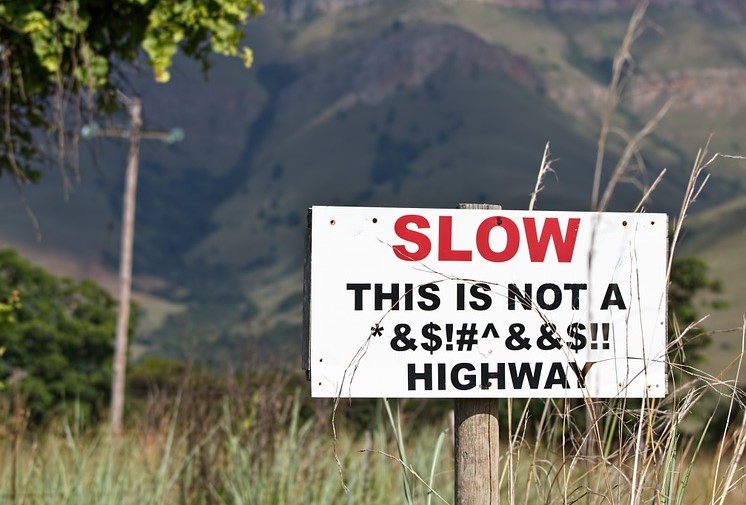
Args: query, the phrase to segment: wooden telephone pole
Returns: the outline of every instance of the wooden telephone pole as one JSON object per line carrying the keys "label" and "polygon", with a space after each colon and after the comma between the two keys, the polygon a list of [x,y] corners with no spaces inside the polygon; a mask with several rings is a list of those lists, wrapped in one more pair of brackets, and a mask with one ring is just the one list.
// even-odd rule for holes
{"label": "wooden telephone pole", "polygon": [[132,263],[135,223],[136,198],[139,160],[139,146],[142,138],[157,139],[169,143],[177,142],[183,139],[183,131],[176,129],[169,132],[142,130],[142,103],[139,97],[126,97],[122,94],[120,97],[127,107],[130,123],[129,129],[101,129],[94,125],[83,127],[83,137],[102,136],[129,138],[128,158],[123,197],[123,208],[120,253],[119,286],[119,295],[112,377],[111,403],[110,410],[111,433],[114,438],[121,436],[124,402],[125,379],[130,312],[132,273]]}
{"label": "wooden telephone pole", "polygon": [[132,263],[137,182],[138,178],[139,150],[142,122],[141,117],[142,107],[141,100],[137,97],[133,97],[128,105],[130,118],[129,147],[124,196],[124,205],[122,219],[119,285],[119,302],[117,318],[112,380],[111,405],[110,419],[112,436],[117,437],[121,436],[123,414],[125,377],[130,310]]}
{"label": "wooden telephone pole", "polygon": [[[454,406],[455,441],[454,449],[455,469],[455,505],[494,505],[499,503],[499,476],[498,471],[499,447],[498,400],[493,398],[485,399],[456,399]],[[460,209],[501,209],[501,205],[483,204],[459,204]]]}

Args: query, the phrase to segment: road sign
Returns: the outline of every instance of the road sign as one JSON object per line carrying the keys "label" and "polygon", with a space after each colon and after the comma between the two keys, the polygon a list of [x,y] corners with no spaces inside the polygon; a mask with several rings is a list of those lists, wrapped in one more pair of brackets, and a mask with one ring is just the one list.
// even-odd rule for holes
{"label": "road sign", "polygon": [[313,397],[437,397],[448,398],[531,397],[663,397],[666,393],[666,293],[667,215],[654,214],[344,207],[313,207],[310,255],[309,363]]}

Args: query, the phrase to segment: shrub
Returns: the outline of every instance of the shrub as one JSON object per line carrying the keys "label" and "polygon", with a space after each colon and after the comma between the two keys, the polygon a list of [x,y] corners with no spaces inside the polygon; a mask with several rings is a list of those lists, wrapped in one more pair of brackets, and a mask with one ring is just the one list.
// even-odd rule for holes
{"label": "shrub", "polygon": [[17,380],[32,422],[38,423],[53,415],[61,414],[74,405],[84,417],[95,421],[102,408],[108,404],[110,393],[113,340],[116,317],[116,302],[108,293],[91,281],[76,282],[69,279],[56,277],[40,268],[35,267],[11,250],[1,250],[0,255],[0,301],[17,296],[20,301],[10,305],[5,317],[12,317],[13,322],[0,329],[0,345],[5,351],[0,360],[0,382],[12,376]]}

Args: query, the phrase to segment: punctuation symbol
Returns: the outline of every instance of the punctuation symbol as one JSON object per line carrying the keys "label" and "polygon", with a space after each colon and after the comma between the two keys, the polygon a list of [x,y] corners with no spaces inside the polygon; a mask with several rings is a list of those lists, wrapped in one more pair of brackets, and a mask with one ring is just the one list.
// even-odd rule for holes
{"label": "punctuation symbol", "polygon": [[590,328],[591,326],[591,349],[594,350],[598,349],[598,323],[591,323]]}
{"label": "punctuation symbol", "polygon": [[463,323],[460,329],[456,332],[458,336],[456,343],[458,351],[471,351],[473,346],[479,342],[476,340],[477,330],[476,323]]}
{"label": "punctuation symbol", "polygon": [[371,332],[371,335],[375,337],[378,336],[382,336],[382,335],[384,328],[377,323],[375,325],[370,328]]}
{"label": "punctuation symbol", "polygon": [[452,342],[453,336],[453,324],[449,323],[447,324],[446,325],[446,339],[448,343],[446,345],[446,350],[449,351],[453,350],[453,346]]}
{"label": "punctuation symbol", "polygon": [[523,337],[525,330],[525,326],[521,323],[514,323],[509,326],[509,335],[505,342],[505,344],[508,350],[526,350],[531,349],[532,346],[528,337]]}
{"label": "punctuation symbol", "polygon": [[543,350],[560,349],[561,347],[561,342],[556,335],[556,326],[550,323],[542,324],[540,331],[542,333],[537,342],[538,347]]}
{"label": "punctuation symbol", "polygon": [[[610,349],[610,323],[601,323],[602,334],[602,338],[601,349],[606,350]],[[591,349],[595,350],[599,349],[598,334],[598,327],[599,323],[591,323]]]}
{"label": "punctuation symbol", "polygon": [[390,345],[393,350],[398,352],[407,351],[413,351],[417,349],[417,344],[415,343],[415,339],[408,336],[411,332],[411,327],[407,324],[402,323],[396,325],[394,328],[394,332],[395,336],[391,339]]}
{"label": "punctuation symbol", "polygon": [[609,336],[610,327],[610,323],[602,323],[602,327],[603,341],[602,347],[605,351],[606,350],[610,349]]}

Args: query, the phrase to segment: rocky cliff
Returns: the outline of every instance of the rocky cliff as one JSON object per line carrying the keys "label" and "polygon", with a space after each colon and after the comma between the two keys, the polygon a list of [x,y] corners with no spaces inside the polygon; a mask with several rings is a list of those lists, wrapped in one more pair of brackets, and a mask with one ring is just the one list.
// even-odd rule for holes
{"label": "rocky cliff", "polygon": [[689,69],[653,75],[641,75],[634,78],[629,89],[624,96],[625,105],[635,112],[647,111],[653,105],[662,103],[668,97],[674,95],[676,100],[674,107],[701,110],[721,111],[726,109],[746,106],[746,69],[738,68],[713,68],[709,69]]}
{"label": "rocky cliff", "polygon": [[[746,69],[738,68],[711,68],[707,69],[685,69],[669,72],[634,76],[624,89],[621,104],[628,110],[642,117],[648,117],[655,112],[670,98],[674,99],[672,111],[687,110],[699,113],[715,113],[732,112],[746,107]],[[590,81],[570,86],[560,86],[548,89],[548,95],[568,113],[585,118],[591,117],[596,114],[606,95],[606,88],[598,82]]]}

